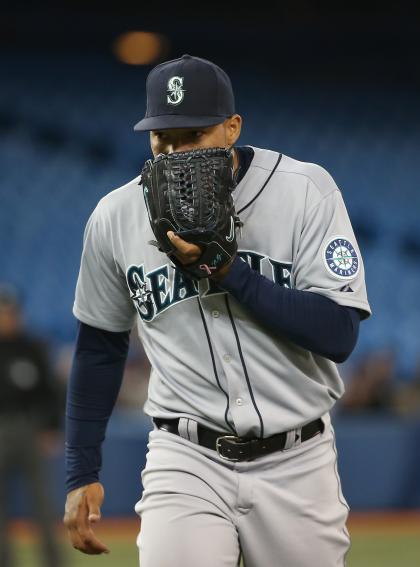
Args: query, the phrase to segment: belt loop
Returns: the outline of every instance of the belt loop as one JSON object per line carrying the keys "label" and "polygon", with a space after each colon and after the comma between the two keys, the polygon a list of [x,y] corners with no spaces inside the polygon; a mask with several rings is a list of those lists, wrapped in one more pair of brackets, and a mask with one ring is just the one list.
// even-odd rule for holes
{"label": "belt loop", "polygon": [[198,444],[198,433],[197,429],[198,425],[196,421],[186,418],[179,418],[178,428],[178,432],[181,437],[185,439],[189,440],[194,443]]}
{"label": "belt loop", "polygon": [[289,430],[286,434],[286,441],[283,450],[287,450],[294,446],[295,446],[296,436],[297,433],[299,433],[299,440],[300,438],[300,430],[292,429],[293,430]]}
{"label": "belt loop", "polygon": [[298,447],[301,445],[302,441],[302,428],[299,428],[294,430],[294,438],[293,447]]}
{"label": "belt loop", "polygon": [[179,418],[178,427],[178,432],[181,437],[185,439],[189,440],[188,429],[188,421],[190,421],[186,418]]}

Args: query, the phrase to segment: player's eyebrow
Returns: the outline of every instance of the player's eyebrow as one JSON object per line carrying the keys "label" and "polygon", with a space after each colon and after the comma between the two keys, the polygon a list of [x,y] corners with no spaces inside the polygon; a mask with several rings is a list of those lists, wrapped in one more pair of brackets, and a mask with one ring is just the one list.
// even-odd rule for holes
{"label": "player's eyebrow", "polygon": [[208,132],[215,127],[211,126],[203,127],[198,126],[196,127],[187,128],[169,129],[155,130],[154,129],[153,134],[165,134],[169,136],[171,135],[180,136],[194,132],[199,131]]}

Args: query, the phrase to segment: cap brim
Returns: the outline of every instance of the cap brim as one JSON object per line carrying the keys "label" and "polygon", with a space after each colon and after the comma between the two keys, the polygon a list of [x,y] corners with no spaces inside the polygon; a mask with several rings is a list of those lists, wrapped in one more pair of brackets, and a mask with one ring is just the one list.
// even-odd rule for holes
{"label": "cap brim", "polygon": [[228,116],[202,116],[198,117],[193,116],[171,115],[163,115],[143,119],[134,126],[134,131],[146,131],[166,129],[181,128],[206,127],[222,123]]}

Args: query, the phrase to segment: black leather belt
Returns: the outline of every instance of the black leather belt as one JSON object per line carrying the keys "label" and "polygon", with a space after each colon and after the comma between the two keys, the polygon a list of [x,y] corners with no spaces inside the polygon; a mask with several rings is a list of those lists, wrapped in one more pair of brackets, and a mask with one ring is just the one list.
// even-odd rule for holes
{"label": "black leather belt", "polygon": [[[267,438],[243,438],[212,430],[198,423],[197,427],[198,443],[203,446],[216,451],[221,457],[230,461],[248,461],[260,456],[268,454],[278,450],[283,450],[286,444],[287,436],[287,432],[276,434]],[[320,418],[302,427],[300,431],[301,439],[301,443],[324,431],[324,423]],[[158,428],[174,434],[179,435],[178,428],[179,419],[170,419],[152,418]],[[298,439],[298,433],[295,441],[295,443]]]}

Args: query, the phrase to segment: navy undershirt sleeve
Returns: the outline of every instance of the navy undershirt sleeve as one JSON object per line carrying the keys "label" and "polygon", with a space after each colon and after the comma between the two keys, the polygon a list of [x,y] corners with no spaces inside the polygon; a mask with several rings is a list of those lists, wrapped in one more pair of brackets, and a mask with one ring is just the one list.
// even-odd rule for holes
{"label": "navy undershirt sleeve", "polygon": [[360,319],[360,312],[356,309],[340,305],[326,297],[316,293],[286,288],[278,285],[254,270],[237,255],[228,273],[218,285],[230,293],[243,305],[247,307],[262,324],[296,344],[312,352],[320,355],[337,363],[344,362],[351,353],[357,343]]}
{"label": "navy undershirt sleeve", "polygon": [[79,322],[74,357],[67,390],[65,424],[66,492],[98,480],[98,474],[101,468],[101,445],[105,437],[106,427],[119,393],[129,346],[129,332],[108,332]]}

